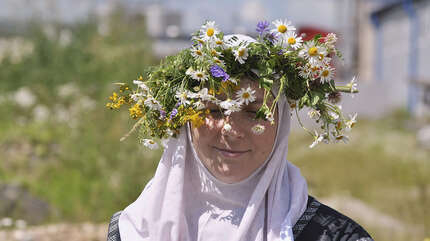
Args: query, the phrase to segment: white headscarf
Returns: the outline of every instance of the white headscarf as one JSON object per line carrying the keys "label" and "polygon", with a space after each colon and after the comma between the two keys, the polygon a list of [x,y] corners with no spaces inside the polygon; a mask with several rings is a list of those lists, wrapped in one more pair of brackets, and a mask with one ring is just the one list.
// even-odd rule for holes
{"label": "white headscarf", "polygon": [[[119,219],[119,228],[122,241],[213,241],[217,240],[236,241],[263,241],[263,233],[266,191],[268,197],[267,220],[267,241],[284,240],[293,241],[292,228],[306,209],[308,195],[306,182],[298,168],[286,160],[288,149],[288,138],[291,118],[289,106],[284,95],[280,96],[278,103],[278,125],[276,137],[272,152],[264,164],[248,178],[236,184],[225,184],[215,178],[206,170],[193,149],[187,125],[182,128],[179,137],[170,139],[160,161],[153,179],[145,188],[137,200],[126,208],[122,213]],[[232,212],[231,219],[226,222],[226,217],[221,217],[226,210]]]}

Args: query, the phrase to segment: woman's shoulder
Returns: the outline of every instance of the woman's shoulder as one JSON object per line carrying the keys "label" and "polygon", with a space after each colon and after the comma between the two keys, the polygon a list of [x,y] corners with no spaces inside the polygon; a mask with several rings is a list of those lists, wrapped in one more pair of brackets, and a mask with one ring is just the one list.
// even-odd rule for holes
{"label": "woman's shoulder", "polygon": [[321,203],[311,196],[309,196],[308,201],[307,208],[303,214],[299,219],[293,228],[294,240],[298,241],[305,240],[322,240],[333,241],[337,240],[348,241],[373,241],[370,235],[358,224],[354,220]]}
{"label": "woman's shoulder", "polygon": [[[298,220],[293,228],[294,240],[297,241],[306,241],[315,240],[334,241],[339,240],[346,241],[373,241],[370,235],[358,224],[350,218],[327,206],[321,203],[311,196],[309,196],[306,210]],[[107,241],[121,241],[118,224],[118,222],[121,212],[121,211],[114,214],[111,218],[108,231]]]}

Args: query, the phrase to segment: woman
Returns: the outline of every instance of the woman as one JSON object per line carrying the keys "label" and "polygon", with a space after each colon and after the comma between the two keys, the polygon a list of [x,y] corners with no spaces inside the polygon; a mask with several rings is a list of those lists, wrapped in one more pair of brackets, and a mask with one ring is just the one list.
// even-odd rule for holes
{"label": "woman", "polygon": [[[200,79],[195,92],[180,92],[177,96],[178,103],[169,110],[170,118],[166,118],[163,107],[169,102],[152,100],[151,88],[137,81],[145,96],[142,102],[151,105],[150,111],[159,111],[158,118],[164,120],[169,129],[178,128],[176,137],[170,137],[153,179],[136,201],[121,212],[114,215],[109,226],[108,240],[204,240],[332,240],[371,241],[371,237],[355,222],[312,198],[308,194],[306,182],[298,168],[286,160],[288,149],[288,135],[290,130],[291,106],[294,101],[287,101],[288,94],[282,94],[286,90],[285,85],[294,85],[282,78],[282,70],[265,74],[265,68],[247,68],[245,61],[252,62],[252,51],[258,52],[259,63],[253,62],[254,67],[265,61],[257,45],[248,44],[257,42],[248,36],[236,35],[223,38],[232,40],[231,50],[219,50],[225,62],[223,66],[227,69],[210,67],[211,76],[216,82],[219,77],[220,87],[214,88],[211,81],[195,74],[205,68],[195,68],[204,63],[197,51],[192,52],[197,64],[188,68],[186,57],[179,66],[185,65],[190,79]],[[203,47],[192,47],[210,54],[210,49],[216,49],[209,44],[205,45],[217,31],[213,23],[209,22],[202,29],[199,38],[207,41],[202,43]],[[292,29],[287,22],[275,22],[277,33],[271,32],[265,39],[270,41],[270,35],[283,40],[284,27]],[[229,64],[229,52],[240,69],[249,69],[234,80],[226,73],[234,73],[234,64]],[[326,130],[327,135],[315,135],[315,143],[344,135]],[[294,49],[286,36],[285,40],[290,46],[266,42],[271,48]],[[203,118],[199,120],[200,113],[193,109],[192,104],[198,110],[206,110]],[[175,125],[175,120],[188,120],[183,126]],[[269,74],[278,82],[271,83],[267,78]],[[159,126],[154,133],[163,128],[163,122],[158,120]],[[348,126],[348,121],[335,124]],[[205,86],[212,87],[210,95]],[[154,71],[151,76],[161,77]],[[318,106],[318,111],[322,111],[323,106]],[[321,74],[318,81],[325,77]],[[192,99],[199,99],[193,102],[188,102]]]}

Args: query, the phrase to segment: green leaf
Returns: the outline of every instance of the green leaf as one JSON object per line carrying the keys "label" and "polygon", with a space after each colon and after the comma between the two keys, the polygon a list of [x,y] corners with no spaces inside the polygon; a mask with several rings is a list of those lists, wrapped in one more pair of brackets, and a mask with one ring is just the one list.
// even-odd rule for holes
{"label": "green leaf", "polygon": [[311,101],[312,106],[316,105],[320,99],[320,96],[318,95],[314,95],[312,98],[312,103]]}
{"label": "green leaf", "polygon": [[300,110],[302,108],[306,105],[307,107],[309,104],[309,97],[308,95],[304,95],[299,101],[298,105]]}
{"label": "green leaf", "polygon": [[265,119],[266,117],[266,113],[267,115],[270,111],[267,105],[265,104],[263,104],[257,112],[256,115],[256,119]]}
{"label": "green leaf", "polygon": [[273,84],[273,80],[267,78],[263,78],[262,81],[263,82],[260,82],[261,87],[266,88],[264,89],[270,90]]}

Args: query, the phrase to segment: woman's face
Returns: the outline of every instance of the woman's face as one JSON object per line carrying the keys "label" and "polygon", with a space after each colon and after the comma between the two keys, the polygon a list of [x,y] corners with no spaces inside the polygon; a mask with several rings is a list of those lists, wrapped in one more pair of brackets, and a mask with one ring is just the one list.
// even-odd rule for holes
{"label": "woman's face", "polygon": [[[273,126],[269,121],[261,120],[255,120],[255,115],[262,103],[264,94],[264,90],[258,88],[258,83],[247,79],[241,79],[239,88],[246,88],[249,86],[256,91],[256,100],[248,105],[243,105],[241,111],[231,113],[230,116],[224,116],[217,105],[208,102],[205,107],[212,111],[207,117],[204,124],[198,128],[191,127],[192,138],[192,142],[199,158],[210,172],[218,179],[226,183],[233,183],[238,182],[248,177],[259,167],[265,162],[272,150],[275,140],[278,121],[277,110],[274,114],[275,123]],[[261,135],[254,134],[251,128],[258,124],[265,126],[265,130]],[[223,127],[227,123],[231,125],[231,129],[228,131]],[[267,103],[269,108],[273,100],[271,95]]]}

